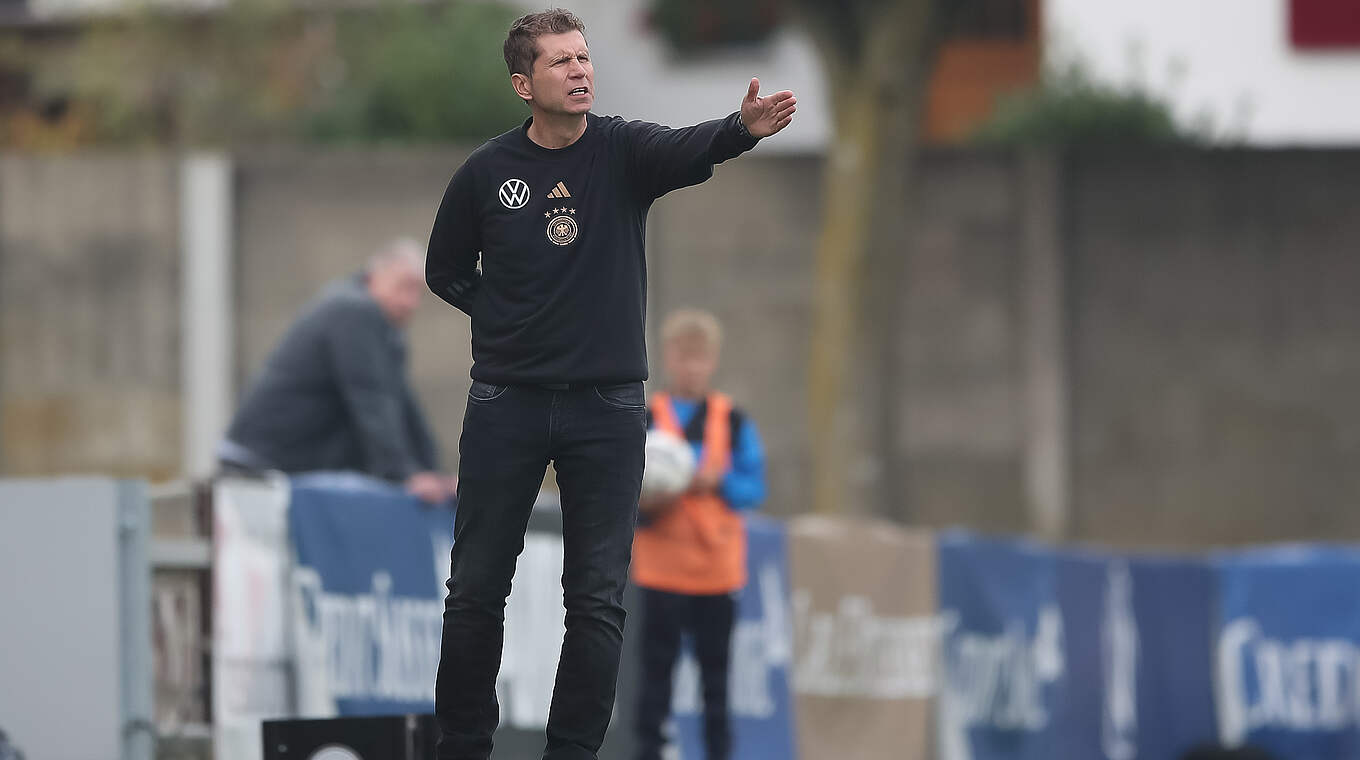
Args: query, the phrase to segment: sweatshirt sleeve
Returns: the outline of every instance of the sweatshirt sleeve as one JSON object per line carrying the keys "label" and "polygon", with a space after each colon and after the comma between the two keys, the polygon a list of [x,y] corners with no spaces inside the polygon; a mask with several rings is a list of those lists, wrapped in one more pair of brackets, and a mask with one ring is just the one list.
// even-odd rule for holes
{"label": "sweatshirt sleeve", "polygon": [[473,173],[468,160],[453,176],[442,199],[431,233],[426,260],[426,281],[432,292],[451,305],[469,315],[481,280],[477,265],[481,248],[481,226],[476,209]]}
{"label": "sweatshirt sleeve", "polygon": [[753,422],[743,415],[740,427],[735,431],[731,468],[725,476],[721,485],[722,496],[731,508],[738,511],[756,509],[766,497],[765,460],[761,439]]}
{"label": "sweatshirt sleeve", "polygon": [[714,166],[753,148],[757,141],[741,128],[739,111],[725,118],[709,121],[685,128],[675,129],[648,122],[635,121],[623,123],[627,141],[628,171],[636,190],[648,199],[655,199],[673,190],[701,183],[711,177]]}

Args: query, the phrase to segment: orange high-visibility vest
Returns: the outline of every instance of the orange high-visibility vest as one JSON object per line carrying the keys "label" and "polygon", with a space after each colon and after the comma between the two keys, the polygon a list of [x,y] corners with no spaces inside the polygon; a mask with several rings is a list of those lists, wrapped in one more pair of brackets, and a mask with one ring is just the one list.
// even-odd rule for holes
{"label": "orange high-visibility vest", "polygon": [[[740,590],[746,583],[746,537],[741,517],[716,493],[688,494],[681,496],[676,505],[636,530],[631,574],[636,585],[655,590],[692,595],[714,595]],[[702,458],[698,466],[703,471],[726,473],[731,465],[731,400],[723,394],[713,393],[707,397]],[[668,394],[656,392],[652,399],[651,408],[655,426],[685,440],[684,432],[678,422]]]}

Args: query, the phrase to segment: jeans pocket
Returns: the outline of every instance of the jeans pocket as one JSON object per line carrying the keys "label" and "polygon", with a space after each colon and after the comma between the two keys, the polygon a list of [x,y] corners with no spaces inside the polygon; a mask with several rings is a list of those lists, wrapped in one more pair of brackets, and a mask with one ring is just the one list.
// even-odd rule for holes
{"label": "jeans pocket", "polygon": [[472,400],[484,402],[492,401],[498,398],[508,390],[509,385],[500,385],[474,380],[469,389],[469,396]]}
{"label": "jeans pocket", "polygon": [[630,382],[614,385],[597,385],[594,390],[597,397],[604,403],[613,408],[634,411],[645,410],[645,398],[642,382]]}

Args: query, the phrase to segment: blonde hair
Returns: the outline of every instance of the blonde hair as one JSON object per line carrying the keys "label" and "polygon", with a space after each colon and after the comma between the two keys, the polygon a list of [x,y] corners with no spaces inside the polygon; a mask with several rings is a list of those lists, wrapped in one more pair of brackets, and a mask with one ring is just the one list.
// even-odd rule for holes
{"label": "blonde hair", "polygon": [[709,349],[716,352],[721,348],[723,333],[719,320],[711,313],[700,309],[684,308],[675,311],[668,315],[661,328],[661,336],[664,343],[669,344],[682,341],[686,342],[696,339]]}

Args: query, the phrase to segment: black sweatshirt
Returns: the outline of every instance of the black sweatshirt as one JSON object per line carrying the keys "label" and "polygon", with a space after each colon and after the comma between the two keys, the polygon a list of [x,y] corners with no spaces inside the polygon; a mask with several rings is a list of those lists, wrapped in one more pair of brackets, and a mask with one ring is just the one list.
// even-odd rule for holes
{"label": "black sweatshirt", "polygon": [[432,292],[471,317],[474,379],[497,384],[615,383],[647,379],[644,325],[646,304],[645,225],[651,202],[671,190],[700,183],[712,176],[713,166],[752,148],[756,142],[742,127],[737,112],[725,118],[681,129],[588,114],[586,131],[574,144],[557,150],[540,147],[526,136],[531,120],[477,148],[454,175],[444,195],[430,236],[425,275]]}

